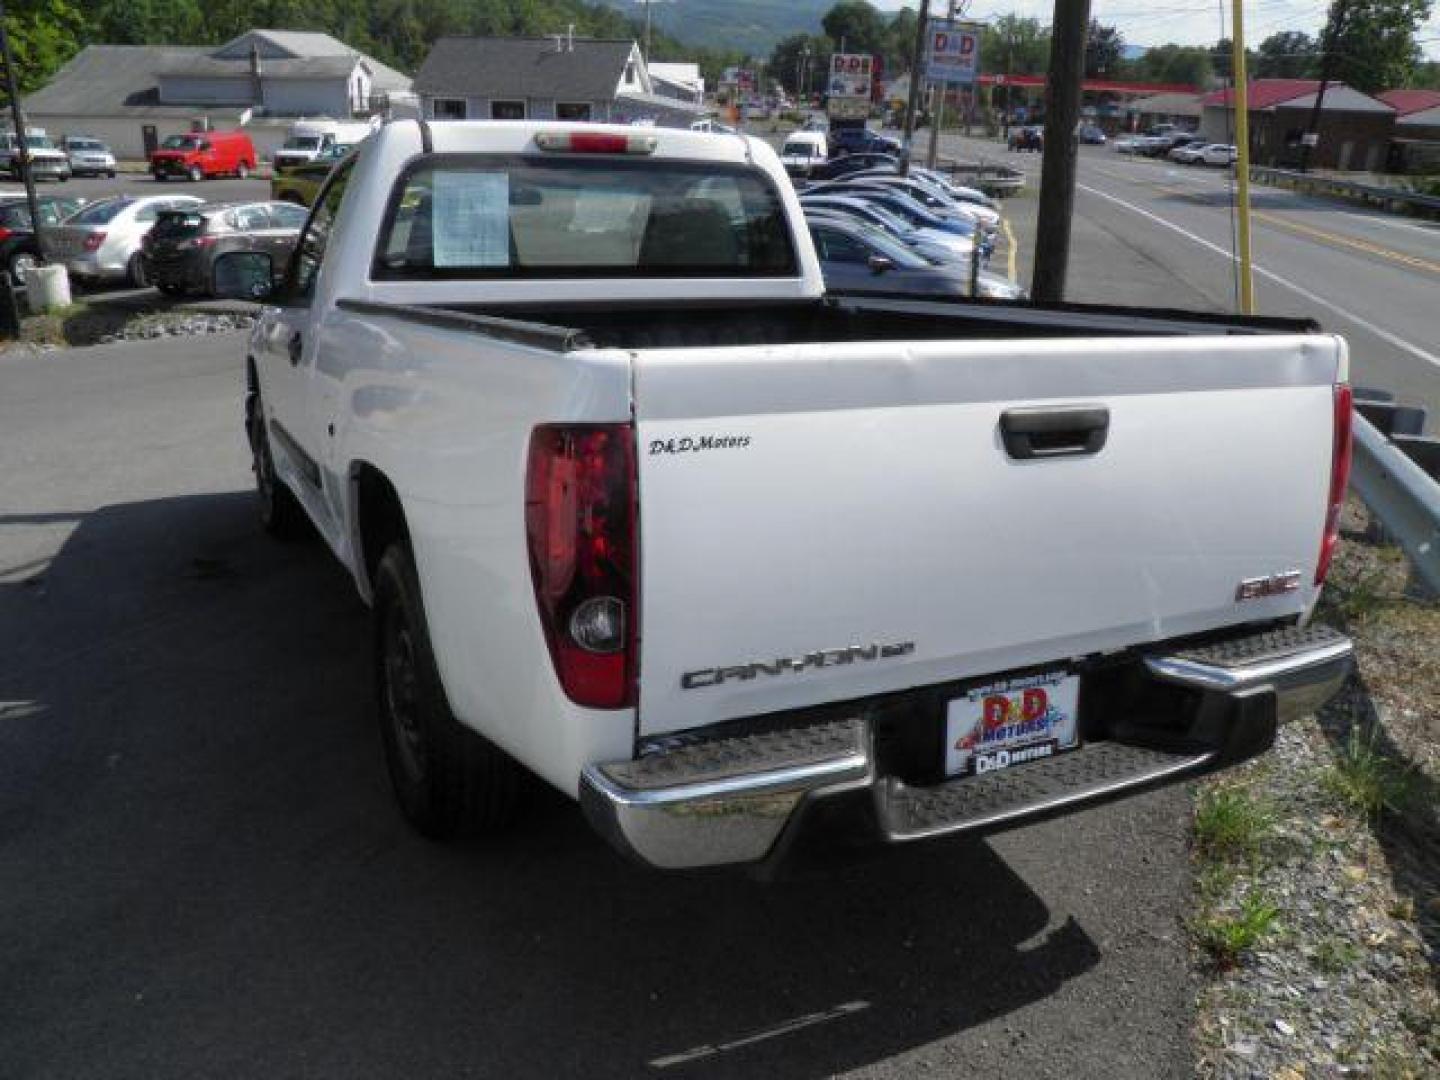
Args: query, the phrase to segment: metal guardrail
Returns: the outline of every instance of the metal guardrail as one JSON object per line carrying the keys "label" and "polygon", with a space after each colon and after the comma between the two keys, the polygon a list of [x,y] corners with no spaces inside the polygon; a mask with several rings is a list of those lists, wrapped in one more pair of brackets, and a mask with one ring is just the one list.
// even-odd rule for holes
{"label": "metal guardrail", "polygon": [[1380,520],[1388,534],[1398,542],[1409,558],[1416,574],[1432,592],[1440,594],[1440,484],[1358,412],[1354,418],[1354,446],[1351,487]]}
{"label": "metal guardrail", "polygon": [[1440,216],[1440,197],[1405,191],[1399,189],[1268,167],[1252,166],[1249,171],[1253,181],[1305,190],[1315,193],[1359,199],[1368,203],[1374,203],[1389,211],[1403,206]]}

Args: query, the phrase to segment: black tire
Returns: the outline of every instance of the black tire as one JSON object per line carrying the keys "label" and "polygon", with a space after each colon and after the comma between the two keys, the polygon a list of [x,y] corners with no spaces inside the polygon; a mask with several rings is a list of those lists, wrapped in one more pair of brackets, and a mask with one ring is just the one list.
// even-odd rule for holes
{"label": "black tire", "polygon": [[204,173],[201,167],[197,165],[191,165],[187,171],[188,179],[192,182],[201,182],[204,178]]}
{"label": "black tire", "polygon": [[243,180],[248,178],[250,173],[250,166],[243,160],[238,163],[237,170],[237,178]]}
{"label": "black tire", "polygon": [[112,180],[116,178],[116,171],[111,170],[106,173],[107,178]]}
{"label": "black tire", "polygon": [[157,283],[156,287],[163,295],[175,297],[183,296],[185,291],[182,286],[172,283]]}
{"label": "black tire", "polygon": [[299,539],[305,532],[305,520],[304,513],[294,494],[276,474],[260,392],[257,386],[247,400],[247,432],[252,450],[252,470],[255,475],[258,508],[261,525],[267,533],[281,540]]}
{"label": "black tire", "polygon": [[132,255],[127,264],[127,279],[133,288],[145,288],[150,284],[148,275],[141,254]]}
{"label": "black tire", "polygon": [[419,583],[409,547],[402,539],[391,544],[380,560],[375,577],[374,626],[377,711],[386,764],[396,799],[406,819],[424,836],[440,841],[464,831],[497,832],[513,819],[520,787],[519,767],[511,758],[457,721],[448,705],[430,644]]}

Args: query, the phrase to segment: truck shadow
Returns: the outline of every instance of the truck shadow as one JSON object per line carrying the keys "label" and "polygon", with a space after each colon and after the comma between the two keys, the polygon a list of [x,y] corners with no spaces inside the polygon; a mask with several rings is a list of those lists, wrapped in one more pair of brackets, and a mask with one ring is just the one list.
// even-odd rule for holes
{"label": "truck shadow", "polygon": [[[318,543],[280,546],[260,536],[246,492],[115,505],[84,515],[53,561],[20,560],[0,576],[0,921],[8,1022],[0,1025],[0,1054],[8,1075],[539,1075],[830,1075],[933,1042],[1041,999],[1100,962],[1100,948],[1075,921],[1054,924],[1045,903],[983,842],[894,849],[872,860],[762,884],[739,875],[664,876],[626,865],[587,829],[569,800],[537,791],[521,828],[500,840],[442,849],[414,837],[391,809],[371,720],[368,619],[348,580]],[[0,531],[35,521],[0,513]]]}

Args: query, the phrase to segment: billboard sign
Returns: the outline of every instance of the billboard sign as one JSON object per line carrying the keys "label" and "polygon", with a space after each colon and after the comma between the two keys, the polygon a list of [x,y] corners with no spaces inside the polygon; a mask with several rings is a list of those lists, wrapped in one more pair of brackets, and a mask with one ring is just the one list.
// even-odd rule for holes
{"label": "billboard sign", "polygon": [[873,57],[868,54],[853,54],[837,53],[832,55],[827,92],[831,98],[856,98],[868,100],[871,95],[873,67]]}
{"label": "billboard sign", "polygon": [[926,78],[933,82],[973,84],[979,69],[981,27],[975,24],[949,22],[941,20],[932,24],[928,31]]}

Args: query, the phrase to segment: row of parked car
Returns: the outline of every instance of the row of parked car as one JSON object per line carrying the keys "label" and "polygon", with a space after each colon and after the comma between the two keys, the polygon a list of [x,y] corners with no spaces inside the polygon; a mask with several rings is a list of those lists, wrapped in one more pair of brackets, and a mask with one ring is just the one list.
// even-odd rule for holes
{"label": "row of parked car", "polygon": [[214,259],[231,250],[267,250],[278,264],[289,257],[308,212],[305,207],[284,201],[207,202],[192,195],[114,196],[95,200],[47,195],[37,200],[43,230],[38,243],[28,204],[21,195],[0,195],[0,263],[15,285],[23,286],[42,253],[46,262],[65,264],[71,279],[81,284],[122,283],[137,287],[155,286],[168,294],[214,295]]}
{"label": "row of parked car", "polygon": [[1180,163],[1225,166],[1233,164],[1238,158],[1237,148],[1233,144],[1215,143],[1195,133],[1178,130],[1122,137],[1114,142],[1113,147],[1117,152],[1154,157],[1163,157]]}
{"label": "row of parked car", "polygon": [[829,288],[852,293],[1017,299],[1026,294],[1005,277],[986,270],[1001,219],[996,202],[980,191],[956,184],[939,172],[913,166],[902,176],[898,159],[888,154],[871,152],[838,157],[813,170],[808,178],[795,180],[800,202]]}

